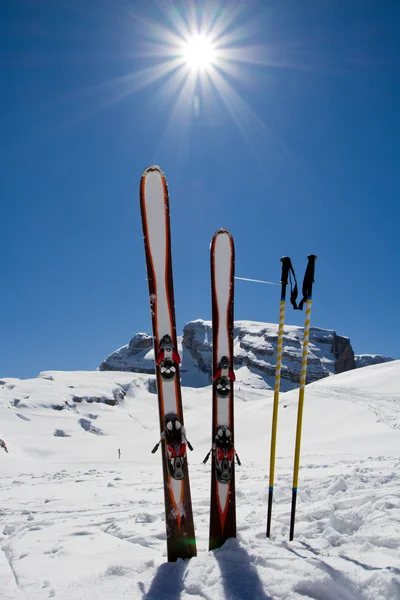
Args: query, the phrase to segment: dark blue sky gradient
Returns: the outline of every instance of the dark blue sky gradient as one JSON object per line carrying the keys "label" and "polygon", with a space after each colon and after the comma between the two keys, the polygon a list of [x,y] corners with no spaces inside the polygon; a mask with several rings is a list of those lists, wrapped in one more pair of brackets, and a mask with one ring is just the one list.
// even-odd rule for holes
{"label": "dark blue sky gradient", "polygon": [[[236,243],[236,275],[279,281],[281,255],[290,255],[301,281],[309,252],[317,254],[312,323],[350,337],[355,353],[374,352],[399,357],[399,299],[400,97],[400,5],[397,1],[347,0],[220,2],[216,17],[222,23],[233,10],[237,14],[227,31],[237,38],[230,44],[242,59],[250,55],[254,63],[232,62],[234,72],[224,76],[223,88],[215,79],[208,90],[198,82],[192,97],[176,85],[173,72],[147,84],[149,74],[166,59],[145,54],[154,40],[154,25],[173,29],[188,2],[79,0],[16,0],[0,4],[0,126],[1,210],[0,235],[1,297],[0,376],[28,377],[49,369],[95,369],[110,352],[126,343],[136,331],[151,331],[138,195],[141,172],[150,164],[159,164],[166,173],[170,190],[175,291],[178,330],[190,319],[210,318],[209,245],[214,231],[222,226],[231,229]],[[237,281],[235,318],[276,322],[279,314],[279,287]],[[192,3],[198,21],[210,14],[216,3]],[[303,324],[304,315],[287,309],[287,324]]]}

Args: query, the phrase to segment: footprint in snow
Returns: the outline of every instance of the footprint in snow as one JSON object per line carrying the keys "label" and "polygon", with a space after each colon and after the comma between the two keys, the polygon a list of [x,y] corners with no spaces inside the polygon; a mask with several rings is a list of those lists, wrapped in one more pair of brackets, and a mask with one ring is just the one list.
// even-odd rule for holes
{"label": "footprint in snow", "polygon": [[10,535],[14,533],[16,529],[17,528],[13,525],[6,525],[3,529],[3,535]]}
{"label": "footprint in snow", "polygon": [[21,413],[16,413],[17,416],[21,419],[25,421],[28,421],[29,423],[30,419],[24,415],[20,414]]}
{"label": "footprint in snow", "polygon": [[135,518],[135,522],[138,523],[152,523],[158,520],[158,516],[148,513],[139,513]]}
{"label": "footprint in snow", "polygon": [[49,590],[48,597],[53,597],[55,596],[55,592],[53,588],[50,588],[50,582],[48,580],[44,580],[41,587],[44,589],[49,588],[48,592]]}
{"label": "footprint in snow", "polygon": [[107,568],[104,574],[105,577],[120,577],[125,576],[129,574],[129,569],[123,566],[119,565],[114,565]]}

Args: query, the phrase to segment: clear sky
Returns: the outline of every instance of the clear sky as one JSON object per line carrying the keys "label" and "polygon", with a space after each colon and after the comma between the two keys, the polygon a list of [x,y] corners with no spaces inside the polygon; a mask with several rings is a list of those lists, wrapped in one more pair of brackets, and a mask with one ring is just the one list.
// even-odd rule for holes
{"label": "clear sky", "polygon": [[[301,0],[198,2],[163,0],[15,0],[0,3],[0,148],[1,184],[0,257],[0,376],[31,377],[43,370],[95,369],[110,352],[127,343],[135,332],[151,330],[138,194],[141,173],[149,164],[160,164],[169,182],[177,325],[180,333],[187,320],[210,317],[209,246],[214,230],[224,226],[232,231],[236,246],[236,275],[278,282],[281,256],[289,254],[301,281],[308,253],[318,254],[311,323],[350,337],[355,353],[372,352],[399,357],[399,320],[400,76],[400,3],[395,0]],[[280,287],[237,281],[235,319],[278,322]],[[199,32],[204,48],[198,64],[184,44]],[[305,315],[287,308],[287,324],[301,324]]]}

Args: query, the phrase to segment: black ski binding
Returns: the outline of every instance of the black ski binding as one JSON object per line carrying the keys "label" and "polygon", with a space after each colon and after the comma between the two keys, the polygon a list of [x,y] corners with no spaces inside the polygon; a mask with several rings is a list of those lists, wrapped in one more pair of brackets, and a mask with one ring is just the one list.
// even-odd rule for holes
{"label": "black ski binding", "polygon": [[221,359],[213,378],[214,378],[216,392],[218,396],[222,397],[226,397],[230,395],[231,389],[231,383],[235,381],[235,375],[232,369],[229,364],[229,360],[227,356],[223,356]]}
{"label": "black ski binding", "polygon": [[165,441],[165,447],[168,470],[170,477],[177,480],[180,480],[184,478],[184,466],[186,458],[186,445],[190,450],[194,450],[190,443],[186,438],[185,433],[185,429],[177,415],[173,413],[169,413],[165,416],[164,423],[164,430],[160,440],[153,449],[152,453],[156,452],[163,438]]}
{"label": "black ski binding", "polygon": [[156,364],[159,368],[161,377],[165,380],[170,380],[174,378],[176,374],[177,367],[181,362],[180,356],[173,344],[170,335],[167,334],[163,336],[160,342],[159,348],[156,360]]}
{"label": "black ski binding", "polygon": [[235,455],[239,466],[242,464],[234,448],[232,437],[232,433],[227,426],[219,426],[217,430],[211,450],[207,455],[203,461],[204,465],[207,461],[212,451],[215,458],[216,478],[221,483],[228,483],[232,478],[232,468]]}

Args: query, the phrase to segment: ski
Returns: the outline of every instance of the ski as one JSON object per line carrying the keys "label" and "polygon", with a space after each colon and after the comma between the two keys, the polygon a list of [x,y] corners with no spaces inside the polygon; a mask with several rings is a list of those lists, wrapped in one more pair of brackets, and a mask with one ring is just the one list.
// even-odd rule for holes
{"label": "ski", "polygon": [[164,488],[168,561],[173,562],[180,558],[185,559],[196,556],[196,548],[187,458],[187,448],[193,449],[186,438],[183,415],[179,369],[180,361],[177,345],[171,250],[170,220],[168,188],[165,176],[158,166],[150,166],[143,173],[140,186],[140,201],[152,324],[161,438],[151,452],[155,453],[161,444]]}
{"label": "ski", "polygon": [[213,357],[212,444],[211,449],[203,462],[206,463],[211,453],[212,458],[209,545],[210,550],[221,547],[228,538],[236,537],[235,474],[234,468],[235,456],[240,465],[234,446],[234,427],[233,386],[235,379],[233,368],[233,317],[234,295],[234,245],[231,233],[225,229],[220,229],[215,233],[211,245],[212,326],[213,344]]}

